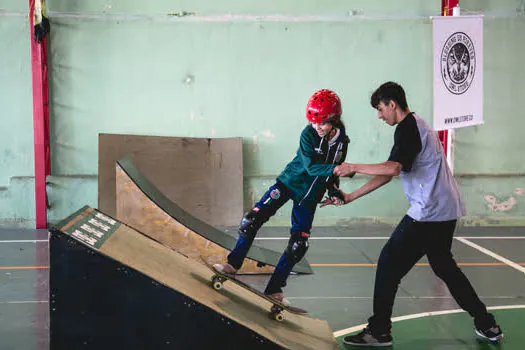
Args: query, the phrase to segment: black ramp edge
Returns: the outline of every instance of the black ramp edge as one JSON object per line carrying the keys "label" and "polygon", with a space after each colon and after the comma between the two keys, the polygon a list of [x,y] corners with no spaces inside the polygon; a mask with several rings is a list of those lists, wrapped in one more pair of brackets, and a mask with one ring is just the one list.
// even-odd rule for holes
{"label": "black ramp edge", "polygon": [[164,349],[281,349],[283,348],[251,330],[182,294],[119,262],[73,239],[54,227],[50,232],[50,348],[54,350],[90,349],[103,350],[125,349],[129,350]]}
{"label": "black ramp edge", "polygon": [[[230,251],[235,247],[236,239],[228,235],[222,231],[210,225],[188,213],[168,198],[140,172],[132,162],[131,157],[127,156],[117,161],[117,163],[121,168],[147,197],[166,213],[186,227],[207,239]],[[282,254],[262,247],[259,247],[253,244],[249,252],[247,258],[269,265],[275,266]],[[303,274],[314,274],[307,260],[304,257],[299,263],[295,265],[293,272]]]}

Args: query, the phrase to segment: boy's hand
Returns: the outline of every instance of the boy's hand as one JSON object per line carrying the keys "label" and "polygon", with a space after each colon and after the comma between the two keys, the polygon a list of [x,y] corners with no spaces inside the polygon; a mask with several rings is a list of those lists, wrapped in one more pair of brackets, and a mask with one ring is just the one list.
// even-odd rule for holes
{"label": "boy's hand", "polygon": [[340,206],[345,204],[344,201],[337,197],[328,197],[328,196],[319,204],[321,204],[320,207],[322,207],[330,205]]}
{"label": "boy's hand", "polygon": [[348,163],[344,163],[335,167],[333,173],[334,175],[342,177],[346,176],[353,177],[355,174],[355,170],[354,172],[352,164]]}
{"label": "boy's hand", "polygon": [[337,192],[335,196],[333,192],[332,195],[327,195],[324,200],[320,203],[320,207],[331,205],[339,206],[344,205],[348,203],[347,196],[347,194],[343,191],[335,184],[334,183],[333,187]]}

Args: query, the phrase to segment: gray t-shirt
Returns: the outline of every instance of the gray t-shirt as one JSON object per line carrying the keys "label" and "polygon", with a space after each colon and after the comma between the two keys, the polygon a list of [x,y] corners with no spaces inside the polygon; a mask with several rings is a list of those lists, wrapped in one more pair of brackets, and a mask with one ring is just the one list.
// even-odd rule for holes
{"label": "gray t-shirt", "polygon": [[410,204],[407,215],[418,221],[431,221],[429,222],[456,220],[467,213],[456,182],[449,168],[440,142],[436,132],[422,119],[414,113],[410,113],[396,128],[394,136],[394,145],[388,160],[401,163],[402,171],[400,175],[405,194]]}

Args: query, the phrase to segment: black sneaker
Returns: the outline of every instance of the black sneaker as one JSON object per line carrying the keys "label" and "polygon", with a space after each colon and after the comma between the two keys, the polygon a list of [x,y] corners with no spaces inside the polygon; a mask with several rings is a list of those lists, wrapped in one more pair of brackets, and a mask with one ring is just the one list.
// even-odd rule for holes
{"label": "black sneaker", "polygon": [[350,335],[343,338],[343,343],[347,345],[356,346],[379,347],[383,347],[392,346],[392,337],[390,333],[387,333],[379,335],[373,335],[368,327],[365,327],[362,332],[355,335]]}
{"label": "black sneaker", "polygon": [[503,338],[503,334],[502,330],[499,325],[493,325],[491,328],[484,330],[477,328],[475,330],[476,333],[479,338],[493,342],[498,342]]}

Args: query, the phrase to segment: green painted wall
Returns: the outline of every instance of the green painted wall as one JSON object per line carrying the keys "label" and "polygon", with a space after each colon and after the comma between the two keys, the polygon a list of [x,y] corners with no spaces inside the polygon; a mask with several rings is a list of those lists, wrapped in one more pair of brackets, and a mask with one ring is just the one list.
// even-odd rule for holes
{"label": "green painted wall", "polygon": [[[379,162],[386,158],[392,143],[393,129],[377,120],[368,103],[370,93],[382,82],[395,79],[406,88],[411,108],[430,122],[432,117],[432,28],[429,16],[439,14],[440,1],[335,1],[331,3],[310,0],[275,3],[227,1],[114,1],[48,0],[52,25],[49,53],[50,102],[53,176],[49,178],[50,221],[59,220],[84,204],[97,205],[98,132],[200,137],[244,137],[245,204],[247,208],[261,195],[295,153],[299,134],[305,124],[304,107],[311,93],[320,88],[334,88],[342,97],[345,122],[352,140],[348,161],[361,162]],[[462,10],[485,12],[484,45],[485,125],[456,131],[456,171],[471,216],[465,221],[471,224],[525,224],[525,158],[522,151],[525,147],[525,116],[519,102],[525,91],[525,35],[525,2],[521,0],[488,1],[462,0]],[[3,107],[0,132],[0,223],[11,225],[14,219],[28,225],[34,220],[31,86],[28,23],[19,1],[9,0],[0,5],[0,52],[5,53],[0,69],[0,103]],[[316,224],[342,224],[356,220],[397,221],[407,207],[400,183],[396,181],[347,207],[319,209]],[[291,206],[286,206],[270,223],[277,225],[287,225]],[[365,182],[365,176],[343,182],[343,189],[351,190]]]}

